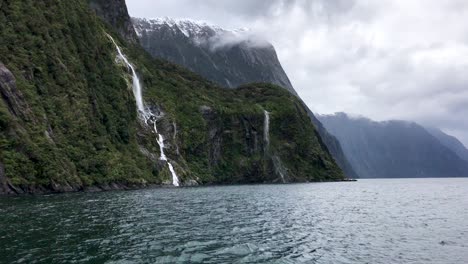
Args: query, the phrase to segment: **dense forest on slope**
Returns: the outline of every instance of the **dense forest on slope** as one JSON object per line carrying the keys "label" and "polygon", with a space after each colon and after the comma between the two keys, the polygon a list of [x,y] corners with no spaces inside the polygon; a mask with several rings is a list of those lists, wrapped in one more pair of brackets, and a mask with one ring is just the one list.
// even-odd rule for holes
{"label": "dense forest on slope", "polygon": [[[128,42],[118,34],[119,30],[105,23],[90,9],[87,1],[31,0],[13,0],[0,2],[0,90],[2,97],[0,103],[0,192],[73,191],[92,186],[107,187],[117,183],[125,186],[168,183],[170,177],[167,167],[158,159],[160,154],[153,134],[138,118],[128,69],[116,59],[117,53],[106,32],[116,38],[143,81],[145,100],[150,107],[164,116],[157,123],[166,140],[168,158],[173,161],[183,183],[222,183],[275,182],[280,181],[272,157],[278,157],[287,172],[287,181],[339,180],[344,176],[322,143],[308,117],[305,108],[296,98],[280,88],[264,84],[251,84],[248,89],[225,90],[182,68],[161,60],[154,60],[135,43]],[[271,112],[271,146],[267,151],[264,145],[264,109]]]}
{"label": "dense forest on slope", "polygon": [[[161,58],[185,67],[225,88],[236,88],[241,85],[253,82],[263,82],[275,84],[284,88],[299,97],[292,85],[279,60],[275,49],[273,45],[246,31],[236,31],[228,30],[201,22],[186,20],[180,20],[168,18],[152,19],[146,19],[132,18],[133,23],[142,47],[155,58]],[[347,177],[354,178],[358,177],[343,152],[339,141],[327,131],[311,111],[307,108],[308,114],[323,141],[330,152]],[[131,41],[133,40],[132,34],[124,33]],[[127,25],[130,21],[124,21],[122,25]],[[109,19],[111,23],[117,19]]]}

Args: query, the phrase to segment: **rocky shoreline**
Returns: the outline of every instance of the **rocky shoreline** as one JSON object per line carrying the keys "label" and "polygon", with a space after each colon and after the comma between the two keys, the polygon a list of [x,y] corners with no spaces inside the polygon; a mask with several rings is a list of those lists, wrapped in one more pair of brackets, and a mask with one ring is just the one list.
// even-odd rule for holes
{"label": "rocky shoreline", "polygon": [[58,194],[68,193],[83,192],[102,192],[106,191],[129,190],[133,190],[151,188],[164,187],[168,187],[168,185],[144,184],[113,183],[100,185],[90,186],[76,186],[68,185],[51,184],[46,186],[40,185],[31,185],[15,186],[9,183],[0,185],[0,196],[10,196],[33,195]]}
{"label": "rocky shoreline", "polygon": [[[177,188],[168,184],[157,184],[135,183],[121,183],[117,182],[113,183],[89,186],[73,186],[68,184],[62,185],[53,183],[49,185],[31,185],[15,186],[8,182],[0,182],[0,197],[5,196],[41,195],[72,193],[89,193],[113,191],[126,191],[147,189],[166,188]],[[183,187],[212,187],[221,186],[244,185],[278,184],[271,182],[264,182],[266,183],[224,184],[205,184],[201,185],[192,183],[181,186]],[[288,184],[313,183],[338,182],[354,182],[358,180],[354,179],[345,179],[343,180],[307,182],[299,182],[285,183]]]}

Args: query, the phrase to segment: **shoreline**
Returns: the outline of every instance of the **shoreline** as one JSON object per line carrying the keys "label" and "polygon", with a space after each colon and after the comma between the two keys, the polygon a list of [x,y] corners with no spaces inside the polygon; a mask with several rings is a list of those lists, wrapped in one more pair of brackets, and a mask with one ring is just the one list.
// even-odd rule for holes
{"label": "shoreline", "polygon": [[151,184],[121,183],[117,182],[108,184],[88,186],[78,186],[54,184],[47,186],[34,185],[30,186],[15,186],[9,183],[0,186],[0,197],[36,196],[75,193],[92,193],[118,191],[130,191],[150,189],[161,189],[184,188],[211,187],[230,186],[255,185],[288,185],[293,184],[316,183],[345,182],[356,182],[358,179],[345,179],[341,180],[329,180],[305,182],[277,183],[272,182],[256,183],[246,183],[224,184],[215,184],[211,183],[207,184],[187,185],[183,185],[179,187],[165,184]]}
{"label": "shoreline", "polygon": [[47,186],[39,185],[15,186],[9,183],[3,186],[0,186],[0,197],[35,196],[56,194],[77,193],[92,193],[112,191],[117,191],[134,190],[152,188],[162,188],[166,187],[169,188],[169,186],[160,185],[154,184],[132,184],[115,182],[115,183],[106,184],[89,186],[75,186],[69,185],[51,184]]}

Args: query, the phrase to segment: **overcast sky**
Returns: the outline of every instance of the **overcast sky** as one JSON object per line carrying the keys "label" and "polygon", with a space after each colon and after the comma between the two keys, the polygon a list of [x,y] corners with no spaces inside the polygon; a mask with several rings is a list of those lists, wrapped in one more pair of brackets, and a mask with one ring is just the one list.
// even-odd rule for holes
{"label": "overcast sky", "polygon": [[271,42],[277,50],[280,60],[296,90],[314,112],[324,114],[342,111],[356,115],[362,115],[376,120],[399,119],[416,121],[422,124],[436,126],[457,137],[468,146],[468,0],[126,0],[131,16],[149,18],[160,17],[189,18],[204,21],[230,29],[246,27]]}

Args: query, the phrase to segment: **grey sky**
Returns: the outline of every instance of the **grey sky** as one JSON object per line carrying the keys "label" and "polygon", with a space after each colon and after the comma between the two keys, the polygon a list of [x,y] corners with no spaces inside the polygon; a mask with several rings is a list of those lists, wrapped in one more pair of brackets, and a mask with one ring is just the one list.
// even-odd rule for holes
{"label": "grey sky", "polygon": [[228,28],[248,27],[272,43],[276,47],[279,57],[295,88],[312,110],[324,114],[342,111],[352,114],[366,116],[376,120],[396,119],[411,120],[438,127],[459,138],[468,146],[468,1],[462,0],[253,0],[126,0],[132,16],[149,18],[165,16],[201,20]]}

